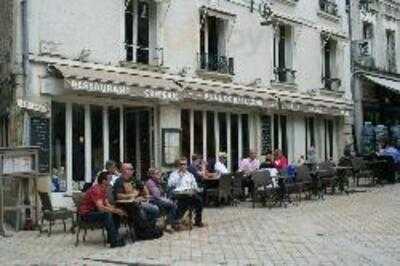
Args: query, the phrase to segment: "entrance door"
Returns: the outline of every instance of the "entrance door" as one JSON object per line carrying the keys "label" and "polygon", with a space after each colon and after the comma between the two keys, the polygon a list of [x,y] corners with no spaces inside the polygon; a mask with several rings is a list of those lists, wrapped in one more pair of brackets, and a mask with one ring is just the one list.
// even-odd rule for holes
{"label": "entrance door", "polygon": [[125,122],[124,120],[125,138],[124,161],[130,163],[134,166],[136,171],[136,175],[141,178],[141,177],[145,176],[147,172],[151,165],[150,151],[151,147],[150,130],[150,111],[146,109],[132,108],[125,108],[124,111]]}

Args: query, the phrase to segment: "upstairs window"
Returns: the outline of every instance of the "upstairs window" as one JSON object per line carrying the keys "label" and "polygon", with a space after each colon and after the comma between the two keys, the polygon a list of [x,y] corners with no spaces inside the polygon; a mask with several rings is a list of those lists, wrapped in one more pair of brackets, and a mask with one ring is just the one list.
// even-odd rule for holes
{"label": "upstairs window", "polygon": [[293,29],[290,25],[281,24],[276,26],[275,25],[274,44],[274,69],[275,81],[279,82],[290,83],[294,83],[295,79],[295,70],[293,70]]}
{"label": "upstairs window", "polygon": [[386,33],[386,49],[387,57],[386,55],[387,61],[387,70],[390,72],[396,72],[397,68],[396,67],[396,50],[395,35],[395,31],[391,30],[387,30]]}
{"label": "upstairs window", "polygon": [[335,0],[320,0],[319,3],[321,11],[325,12],[331,15],[337,16],[338,14],[338,8],[336,3]]}
{"label": "upstairs window", "polygon": [[230,20],[235,16],[231,15],[227,15],[211,9],[203,7],[200,13],[200,22],[201,26],[200,33],[200,51],[198,54],[199,69],[209,71],[234,75],[234,59],[228,55],[227,46],[228,32]]}
{"label": "upstairs window", "polygon": [[127,61],[144,64],[161,65],[163,57],[162,48],[158,47],[157,40],[157,5],[156,1],[148,0],[126,0],[125,5],[125,36],[126,58]]}
{"label": "upstairs window", "polygon": [[337,66],[337,41],[333,40],[333,39],[326,36],[322,36],[322,81],[325,89],[330,90],[336,90],[341,86],[341,81],[338,77],[337,69],[336,64]]}

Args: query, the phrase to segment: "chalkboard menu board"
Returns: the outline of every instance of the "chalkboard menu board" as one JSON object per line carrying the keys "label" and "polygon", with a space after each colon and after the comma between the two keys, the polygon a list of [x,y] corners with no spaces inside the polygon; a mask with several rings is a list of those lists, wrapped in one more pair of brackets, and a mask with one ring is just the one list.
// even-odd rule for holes
{"label": "chalkboard menu board", "polygon": [[261,140],[262,154],[266,154],[268,151],[272,151],[272,145],[271,126],[271,116],[262,116],[261,119]]}
{"label": "chalkboard menu board", "polygon": [[30,137],[31,145],[40,147],[39,156],[39,171],[42,173],[49,173],[50,149],[50,121],[48,118],[38,117],[31,117]]}

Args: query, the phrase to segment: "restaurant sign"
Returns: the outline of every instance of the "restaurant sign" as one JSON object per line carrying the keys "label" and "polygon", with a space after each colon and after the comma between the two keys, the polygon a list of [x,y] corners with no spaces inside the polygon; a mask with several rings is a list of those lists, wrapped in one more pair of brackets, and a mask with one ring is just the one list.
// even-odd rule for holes
{"label": "restaurant sign", "polygon": [[262,107],[263,103],[262,99],[252,98],[254,97],[242,96],[230,95],[219,93],[204,93],[203,97],[205,101],[216,102],[218,102],[226,104],[243,105],[250,106],[257,106]]}
{"label": "restaurant sign", "polygon": [[67,82],[73,90],[81,90],[91,92],[95,92],[107,94],[124,95],[128,95],[129,90],[128,86],[124,85],[107,83],[96,82],[83,80],[68,80]]}

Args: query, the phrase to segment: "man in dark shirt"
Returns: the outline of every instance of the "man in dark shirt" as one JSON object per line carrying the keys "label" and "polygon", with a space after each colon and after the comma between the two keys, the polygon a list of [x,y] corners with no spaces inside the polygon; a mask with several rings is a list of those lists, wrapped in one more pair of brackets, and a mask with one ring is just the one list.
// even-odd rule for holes
{"label": "man in dark shirt", "polygon": [[[156,220],[159,216],[159,208],[155,205],[148,202],[150,196],[148,191],[143,182],[133,177],[134,170],[132,164],[128,163],[124,163],[121,168],[121,175],[115,182],[113,187],[115,199],[118,200],[134,200],[140,211],[145,214],[146,218],[151,224],[155,224]],[[132,215],[132,213],[128,213],[128,215]],[[133,209],[130,211],[134,211]]]}
{"label": "man in dark shirt", "polygon": [[82,219],[90,223],[95,223],[99,222],[103,223],[106,228],[108,235],[108,239],[110,242],[112,248],[117,247],[124,246],[125,244],[123,240],[119,238],[118,228],[113,218],[113,214],[121,216],[126,214],[121,210],[112,206],[107,199],[107,185],[108,172],[102,172],[98,178],[98,183],[90,188],[86,193],[79,207],[79,214]]}

